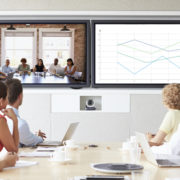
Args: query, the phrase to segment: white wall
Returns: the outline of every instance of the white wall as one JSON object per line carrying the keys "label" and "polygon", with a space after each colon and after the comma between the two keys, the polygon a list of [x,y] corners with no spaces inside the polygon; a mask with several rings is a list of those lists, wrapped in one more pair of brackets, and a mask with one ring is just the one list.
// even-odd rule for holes
{"label": "white wall", "polygon": [[159,10],[163,11],[170,10],[176,10],[176,11],[180,10],[180,1],[178,0],[1,0],[0,10],[4,11],[7,10],[54,10],[61,11],[65,10],[82,11],[106,11],[104,10],[113,11],[127,11],[125,10],[134,11]]}
{"label": "white wall", "polygon": [[[80,125],[74,138],[80,141],[119,141],[125,139],[136,130],[144,132],[149,131],[156,131],[166,111],[161,103],[161,97],[160,93],[153,89],[151,92],[143,91],[137,92],[133,90],[130,93],[130,112],[122,113],[105,113],[107,112],[99,113],[51,113],[51,95],[54,91],[53,89],[51,93],[45,93],[42,88],[42,93],[37,91],[38,90],[33,88],[31,92],[25,90],[23,107],[21,107],[20,112],[21,116],[28,121],[33,131],[40,129],[46,132],[49,139],[57,139],[62,136],[68,123],[72,121],[80,121]],[[83,11],[87,13],[86,11],[120,11],[128,15],[129,12],[124,11],[131,11],[131,15],[136,11],[148,11],[144,13],[153,15],[153,11],[161,11],[155,15],[161,15],[167,13],[162,11],[177,11],[177,14],[180,9],[180,1],[178,0],[125,0],[1,0],[0,13],[7,11],[17,11],[21,10],[27,13],[27,11],[54,11],[58,12],[63,11]],[[103,14],[107,16],[108,12]],[[12,19],[15,16],[11,16]],[[85,18],[82,15],[81,18]]]}
{"label": "white wall", "polygon": [[[136,131],[147,132],[156,132],[161,122],[166,111],[161,102],[161,90],[150,90],[145,91],[141,90],[137,91],[133,90],[120,90],[116,89],[104,90],[99,89],[93,90],[88,89],[76,90],[66,89],[46,90],[40,89],[42,90],[34,89],[28,90],[24,89],[24,99],[22,107],[20,109],[20,115],[29,122],[31,128],[34,132],[41,129],[47,133],[48,139],[59,140],[63,135],[69,123],[78,121],[80,124],[74,136],[74,139],[80,142],[106,142],[110,141],[115,142],[125,140]],[[68,94],[73,96],[77,94],[83,94],[87,95],[89,93],[90,96],[96,94],[102,94],[102,100],[104,96],[107,96],[107,90],[109,93],[109,95],[114,94],[119,94],[118,98],[105,106],[113,107],[112,106],[117,103],[114,101],[121,101],[120,105],[127,104],[128,98],[122,100],[120,95],[127,93],[130,95],[129,107],[129,111],[124,112],[122,106],[119,107],[120,112],[52,112],[51,109],[51,100],[52,94]],[[64,101],[59,101],[52,105],[59,107],[64,104],[68,103]],[[73,100],[68,102],[69,104],[73,103],[76,105],[77,103]]]}

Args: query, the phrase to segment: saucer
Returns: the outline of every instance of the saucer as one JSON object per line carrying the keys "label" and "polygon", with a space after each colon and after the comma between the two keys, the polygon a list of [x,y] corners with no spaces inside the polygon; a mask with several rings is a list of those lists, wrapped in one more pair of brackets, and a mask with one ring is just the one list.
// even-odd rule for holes
{"label": "saucer", "polygon": [[51,158],[48,160],[51,162],[57,162],[61,164],[65,164],[71,162],[73,160],[71,159],[67,159],[63,160],[63,161]]}
{"label": "saucer", "polygon": [[119,163],[99,163],[97,164],[92,164],[91,167],[92,168],[97,171],[100,172],[113,174],[126,173],[131,173],[133,171],[141,171],[145,168],[143,166],[135,164]]}

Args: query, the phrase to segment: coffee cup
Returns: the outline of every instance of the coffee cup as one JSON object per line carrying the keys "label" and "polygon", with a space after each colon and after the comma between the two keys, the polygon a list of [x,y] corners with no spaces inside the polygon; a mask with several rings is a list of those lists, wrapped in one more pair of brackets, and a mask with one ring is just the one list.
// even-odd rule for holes
{"label": "coffee cup", "polygon": [[52,159],[56,161],[65,161],[66,159],[66,152],[64,147],[59,147],[52,155]]}

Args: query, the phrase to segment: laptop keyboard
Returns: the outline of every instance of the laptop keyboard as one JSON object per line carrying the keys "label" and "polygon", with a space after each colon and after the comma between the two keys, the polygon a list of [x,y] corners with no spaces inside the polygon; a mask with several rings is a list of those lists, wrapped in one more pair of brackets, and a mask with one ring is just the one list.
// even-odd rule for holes
{"label": "laptop keyboard", "polygon": [[165,159],[156,159],[157,163],[160,165],[167,165],[165,166],[177,165],[177,163],[175,163],[169,160]]}

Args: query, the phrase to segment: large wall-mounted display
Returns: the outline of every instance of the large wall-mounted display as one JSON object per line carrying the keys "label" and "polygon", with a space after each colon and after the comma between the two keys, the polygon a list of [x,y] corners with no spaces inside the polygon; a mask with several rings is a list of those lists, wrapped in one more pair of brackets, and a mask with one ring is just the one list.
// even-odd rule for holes
{"label": "large wall-mounted display", "polygon": [[0,21],[0,80],[15,78],[19,79],[25,87],[51,87],[75,87],[77,88],[90,86],[90,75],[91,81],[93,87],[139,87],[137,88],[161,87],[169,83],[180,83],[180,20],[159,20],[154,18],[154,20],[132,20],[127,20],[40,20],[16,20]]}
{"label": "large wall-mounted display", "polygon": [[24,86],[40,86],[47,87],[51,86],[76,87],[82,87],[89,86],[89,78],[90,38],[90,22],[87,20],[62,20],[44,21],[46,20],[38,21],[26,21],[0,21],[0,67],[1,65],[0,74],[0,79],[3,80],[12,78],[16,78],[20,80]]}
{"label": "large wall-mounted display", "polygon": [[117,20],[113,21],[107,20],[96,20],[92,22],[92,55],[93,65],[92,72],[93,86],[98,87],[161,87],[169,83],[180,83],[180,21],[150,20],[123,20],[119,21]]}

